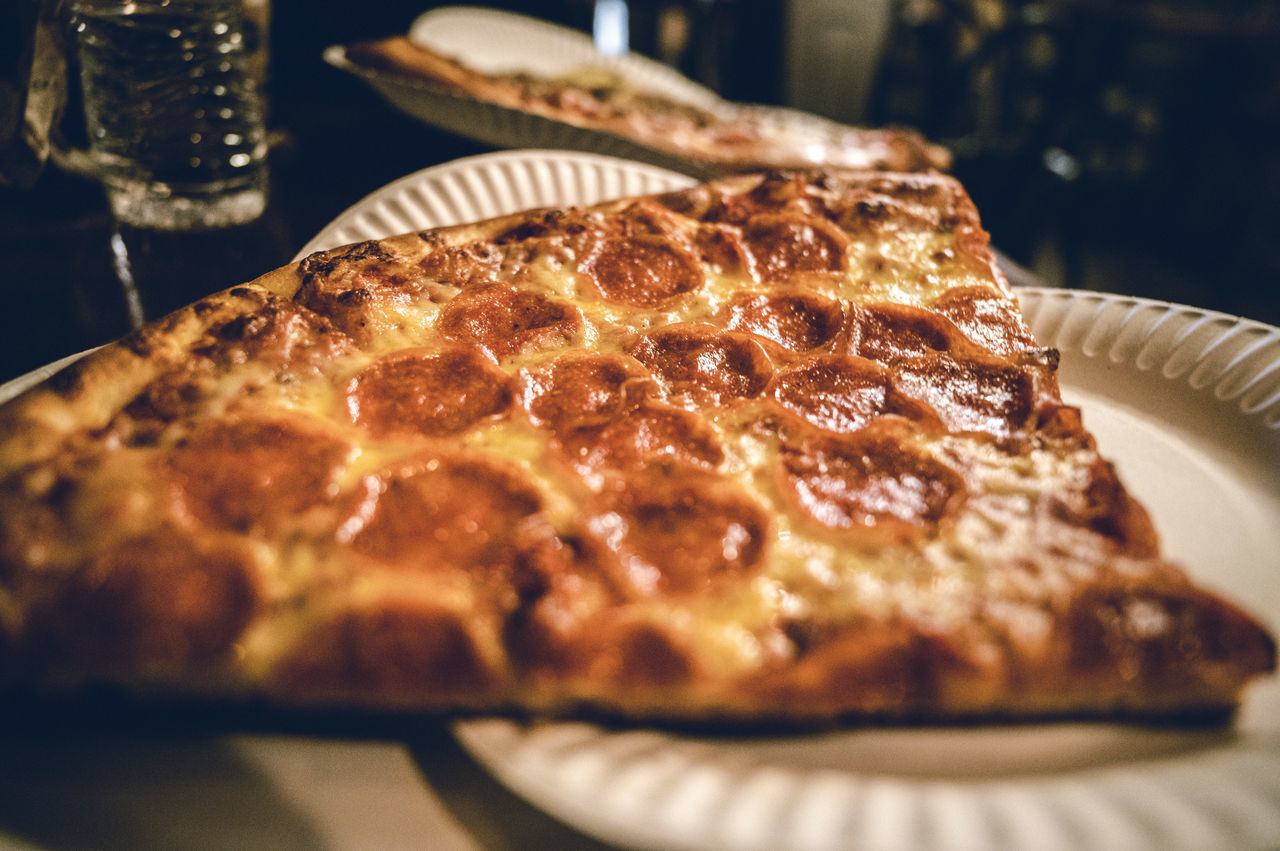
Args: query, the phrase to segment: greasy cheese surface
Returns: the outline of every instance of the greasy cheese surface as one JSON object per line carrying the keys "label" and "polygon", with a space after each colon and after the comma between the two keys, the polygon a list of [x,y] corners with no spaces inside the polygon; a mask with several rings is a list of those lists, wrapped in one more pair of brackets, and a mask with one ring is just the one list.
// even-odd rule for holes
{"label": "greasy cheese surface", "polygon": [[178,689],[262,693],[281,703],[565,712],[588,706],[635,717],[833,718],[849,714],[930,715],[1180,709],[1231,704],[1244,680],[1273,664],[1271,640],[1241,612],[1196,589],[1159,557],[1154,531],[1056,390],[1056,355],[1035,345],[991,256],[974,208],[956,181],[936,175],[777,176],[740,179],[587,209],[547,211],[339,248],[192,306],[0,413],[0,665],[9,676],[161,683]]}

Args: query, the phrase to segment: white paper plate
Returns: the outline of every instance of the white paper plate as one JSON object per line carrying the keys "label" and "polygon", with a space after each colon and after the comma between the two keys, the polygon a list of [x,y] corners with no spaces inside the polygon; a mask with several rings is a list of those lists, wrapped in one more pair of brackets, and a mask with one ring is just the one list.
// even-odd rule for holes
{"label": "white paper plate", "polygon": [[[874,729],[804,737],[700,739],[653,731],[613,732],[587,724],[522,725],[504,720],[469,721],[453,728],[462,744],[510,788],[564,822],[613,844],[660,848],[947,849],[1007,848],[1192,849],[1280,847],[1280,685],[1273,679],[1254,686],[1233,729],[1193,731],[1099,724],[1065,724],[973,729]],[[1062,350],[1061,383],[1067,401],[1083,406],[1085,421],[1134,492],[1150,509],[1170,552],[1200,581],[1249,606],[1275,629],[1280,628],[1280,329],[1218,313],[1125,296],[1039,288],[1019,288],[1019,299],[1038,340]],[[316,248],[460,221],[474,209],[492,215],[549,203],[591,203],[640,178],[660,191],[689,184],[689,179],[638,164],[560,152],[515,151],[478,157],[419,172],[374,193],[345,212],[313,242]]]}

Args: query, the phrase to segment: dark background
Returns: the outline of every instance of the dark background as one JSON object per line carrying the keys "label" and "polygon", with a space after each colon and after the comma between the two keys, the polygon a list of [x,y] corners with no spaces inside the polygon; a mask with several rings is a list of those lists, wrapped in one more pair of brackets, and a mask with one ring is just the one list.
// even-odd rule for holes
{"label": "dark background", "polygon": [[[1048,284],[1129,293],[1280,323],[1280,15],[1274,2],[1091,3],[901,0],[862,120],[871,124],[908,124],[947,144],[997,246]],[[0,381],[119,335],[130,329],[131,315],[120,280],[121,262],[138,284],[143,310],[149,318],[289,261],[297,249],[334,217],[373,190],[412,171],[491,148],[426,126],[391,109],[361,82],[323,63],[320,52],[328,45],[399,33],[432,4],[414,0],[383,0],[356,5],[325,0],[275,0],[272,9],[270,80],[273,196],[267,215],[253,226],[208,234],[173,235],[116,229],[97,185],[47,167],[31,188],[0,187]],[[782,104],[786,61],[786,7],[775,0],[644,2],[631,2],[632,48],[661,58],[736,100]],[[592,1],[483,3],[589,30]],[[673,20],[683,37],[671,38]]]}

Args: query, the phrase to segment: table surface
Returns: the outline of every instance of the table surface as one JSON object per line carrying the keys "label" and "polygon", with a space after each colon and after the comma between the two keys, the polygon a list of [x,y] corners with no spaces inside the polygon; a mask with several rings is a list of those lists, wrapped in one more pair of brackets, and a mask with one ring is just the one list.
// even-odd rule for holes
{"label": "table surface", "polygon": [[443,719],[353,716],[283,716],[251,707],[142,706],[111,695],[96,695],[77,702],[54,705],[18,697],[0,704],[0,849],[94,848],[103,849],[347,849],[427,847],[444,851],[539,848],[591,851],[607,847],[551,818],[501,785],[462,748]]}

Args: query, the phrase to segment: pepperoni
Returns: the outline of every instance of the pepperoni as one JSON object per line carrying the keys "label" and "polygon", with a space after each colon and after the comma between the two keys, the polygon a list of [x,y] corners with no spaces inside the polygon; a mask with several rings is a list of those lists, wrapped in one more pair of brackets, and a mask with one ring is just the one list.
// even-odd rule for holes
{"label": "pepperoni", "polygon": [[174,449],[167,462],[179,510],[212,527],[238,531],[271,530],[287,518],[331,500],[338,473],[351,448],[346,443],[310,425],[288,420],[230,419],[203,423],[185,443]]}
{"label": "pepperoni", "polygon": [[1055,402],[1051,402],[1044,405],[1037,413],[1038,434],[1052,441],[1059,442],[1065,446],[1083,449],[1091,449],[1095,447],[1094,439],[1084,426],[1080,409]]}
{"label": "pepperoni", "polygon": [[367,285],[399,286],[406,282],[402,271],[397,264],[397,258],[375,239],[311,254],[302,260],[299,269],[302,280],[299,295],[305,303],[314,308],[306,296],[332,294],[336,291],[336,281],[354,280]]}
{"label": "pepperoni", "polygon": [[1033,407],[1033,380],[1026,371],[995,359],[959,359],[946,354],[901,361],[895,373],[895,387],[906,395],[932,406],[950,431],[986,433],[1001,439],[1028,425]]}
{"label": "pepperoni", "polygon": [[685,396],[703,403],[722,404],[729,400],[756,397],[763,392],[771,376],[772,368],[768,357],[758,343],[746,336],[723,332],[711,326],[699,325],[674,325],[644,336],[632,349],[631,354],[652,371],[671,396]]}
{"label": "pepperoni", "polygon": [[918,173],[920,174],[886,176],[882,174],[871,174],[859,181],[868,192],[900,200],[927,209],[939,209],[958,214],[957,205],[970,202],[953,179],[936,174]]}
{"label": "pepperoni", "polygon": [[583,325],[582,313],[571,305],[555,301],[540,294],[507,286],[487,286],[465,291],[450,301],[442,311],[436,326],[442,338],[456,342],[478,345],[498,360],[520,352],[562,346],[572,341]]}
{"label": "pepperoni", "polygon": [[[245,313],[234,313],[230,305],[210,305],[204,312],[209,323],[208,332],[202,341],[192,348],[191,355],[159,373],[126,405],[125,412],[133,419],[142,423],[166,423],[187,417],[198,417],[212,405],[220,407],[224,402],[225,385],[219,383],[219,377],[230,367],[248,362],[271,369],[283,386],[291,377],[315,371],[351,350],[351,339],[335,329],[329,321],[300,305],[281,301],[256,291],[246,291],[258,302]],[[244,390],[251,393],[262,388],[250,381]]]}
{"label": "pepperoni", "polygon": [[680,462],[709,468],[718,466],[724,456],[713,429],[698,416],[688,411],[651,405],[640,407],[613,421],[604,424],[581,426],[564,430],[558,435],[558,443],[568,461],[584,472],[606,469],[634,469],[644,467],[654,462]]}
{"label": "pepperoni", "polygon": [[1147,513],[1131,496],[1120,481],[1112,464],[1098,457],[1087,468],[1085,480],[1074,489],[1061,489],[1050,496],[1050,505],[1055,516],[1068,523],[1090,529],[1108,539],[1125,554],[1138,558],[1149,558],[1156,555],[1158,548],[1157,535]]}
{"label": "pepperoni", "polygon": [[886,430],[867,429],[852,435],[815,437],[782,448],[783,469],[799,504],[805,512],[827,527],[901,538],[933,530],[964,493],[963,479],[953,469],[907,446]]}
{"label": "pepperoni", "polygon": [[567,426],[601,424],[611,421],[643,400],[649,381],[633,360],[619,355],[573,354],[559,357],[549,366],[523,373],[524,385],[523,400],[531,418],[536,424],[562,428]]}
{"label": "pepperoni", "polygon": [[902,358],[951,351],[958,336],[958,330],[945,319],[931,312],[911,306],[887,303],[853,308],[850,313],[850,353],[887,363],[894,363]]}
{"label": "pepperoni", "polygon": [[646,200],[631,203],[613,216],[610,224],[624,236],[628,238],[640,235],[663,236],[670,238],[679,232],[680,225],[666,208]]}
{"label": "pepperoni", "polygon": [[761,215],[754,218],[744,228],[744,237],[758,277],[764,282],[780,282],[788,280],[798,273],[834,273],[845,271],[845,237],[823,220],[794,216]]}
{"label": "pepperoni", "polygon": [[448,609],[412,600],[387,600],[373,606],[345,611],[310,631],[275,671],[275,686],[287,695],[298,691],[348,697],[358,701],[375,697],[407,706],[425,707],[482,699],[495,680],[491,665],[485,661],[462,618]]}
{"label": "pepperoni", "polygon": [[739,293],[732,298],[727,309],[726,325],[731,329],[752,333],[770,340],[790,351],[803,352],[818,348],[830,341],[841,330],[842,306],[836,301],[808,294],[772,295]]}
{"label": "pepperoni", "polygon": [[595,682],[611,683],[623,688],[667,688],[689,682],[697,668],[693,654],[655,624],[623,622],[606,626],[601,633],[593,630],[583,649],[588,658],[580,669]]}
{"label": "pepperoni", "polygon": [[1226,663],[1238,670],[1271,670],[1275,664],[1275,643],[1253,619],[1242,616],[1240,610],[1210,593],[1190,586],[1186,581],[1173,580],[1156,587],[1141,586],[1113,580],[1089,583],[1058,609],[1053,645],[1061,648],[1060,655],[1047,661],[1045,676],[1072,676],[1082,673],[1114,681],[1117,671],[1124,672],[1125,687],[1147,699],[1170,688],[1185,688],[1190,677],[1210,677],[1219,664]]}
{"label": "pepperoni", "polygon": [[809,621],[786,621],[784,628],[797,647],[797,658],[787,666],[769,669],[750,680],[747,689],[759,690],[760,700],[782,706],[803,707],[817,717],[856,713],[872,716],[887,714],[899,716],[918,711],[924,714],[941,702],[953,681],[972,683],[977,672],[970,638],[963,634],[939,634],[903,617],[863,618],[837,624]]}
{"label": "pepperoni", "polygon": [[841,356],[820,356],[779,375],[772,387],[772,395],[778,403],[822,429],[846,434],[861,429],[878,417],[893,414],[917,420],[929,417],[931,413],[926,406],[904,396],[893,388],[889,372],[877,363],[861,358]]}
{"label": "pepperoni", "polygon": [[788,172],[781,171],[766,174],[759,184],[750,191],[750,195],[759,205],[761,209],[775,209],[785,207],[798,207],[807,211],[812,211],[814,205],[820,202],[820,198],[814,193],[814,185],[810,177],[799,171]]}
{"label": "pepperoni", "polygon": [[602,695],[616,694],[617,689],[666,689],[690,681],[698,668],[692,652],[668,630],[649,622],[627,618],[614,608],[595,616],[576,621],[549,616],[526,626],[512,638],[511,654],[525,667],[538,672],[552,672],[559,677],[581,677]]}
{"label": "pepperoni", "polygon": [[759,569],[770,529],[767,512],[727,481],[691,471],[675,476],[669,472],[659,475],[636,475],[613,483],[601,494],[599,506],[588,520],[588,529],[618,555],[623,584],[642,594],[694,594],[722,584],[745,581]]}
{"label": "pepperoni", "polygon": [[653,308],[665,306],[679,296],[700,288],[703,282],[702,272],[695,258],[675,245],[671,240],[663,236],[644,234],[622,239],[600,239],[580,266],[580,271],[591,279],[602,296],[608,301],[643,308]]}
{"label": "pepperoni", "polygon": [[737,193],[733,194],[721,194],[711,199],[704,217],[710,223],[725,223],[733,225],[742,225],[749,221],[753,215],[757,214],[764,210],[773,209],[772,205],[760,203],[748,193]]}
{"label": "pepperoni", "polygon": [[531,241],[547,243],[562,240],[567,237],[580,237],[593,238],[601,226],[600,215],[592,211],[575,208],[546,210],[539,218],[527,218],[509,230],[495,237],[494,244],[502,246]]}
{"label": "pepperoni", "polygon": [[997,354],[1009,354],[1036,348],[1036,344],[1015,304],[1003,295],[982,287],[966,287],[947,292],[932,303],[933,309],[950,319],[972,341]]}
{"label": "pepperoni", "polygon": [[126,667],[173,666],[210,663],[227,656],[257,612],[262,598],[256,566],[241,552],[194,540],[162,530],[143,538],[126,541],[85,566],[43,618],[51,646],[81,659],[89,658]]}
{"label": "pepperoni", "polygon": [[833,220],[847,233],[874,237],[886,231],[901,232],[932,232],[938,227],[940,215],[938,211],[930,207],[905,202],[883,192],[865,189],[849,192],[848,200],[840,199],[829,213]]}
{"label": "pepperoni", "polygon": [[695,244],[698,250],[700,260],[725,274],[736,274],[748,267],[747,256],[737,229],[713,224],[706,224],[699,227],[695,235]]}
{"label": "pepperoni", "polygon": [[376,436],[418,435],[443,436],[460,433],[483,419],[500,416],[508,410],[514,398],[511,378],[475,350],[456,349],[439,352],[407,350],[384,357],[364,369],[351,380],[345,394],[346,411],[351,421],[367,429]]}
{"label": "pepperoni", "polygon": [[218,339],[216,343],[194,349],[194,353],[212,358],[227,358],[230,351],[235,353],[230,357],[277,364],[286,364],[295,368],[328,360],[351,349],[349,337],[337,331],[329,320],[298,304],[273,299],[252,312],[241,314],[210,328],[210,334]]}
{"label": "pepperoni", "polygon": [[369,241],[310,255],[300,265],[301,283],[295,299],[317,313],[331,319],[338,328],[359,339],[364,322],[364,315],[370,305],[409,298],[419,291],[423,283],[421,272],[405,263],[376,241]]}
{"label": "pepperoni", "polygon": [[482,241],[458,246],[440,246],[431,251],[419,263],[419,267],[427,278],[460,287],[479,281],[494,281],[505,257],[504,251],[495,245]]}
{"label": "pepperoni", "polygon": [[535,524],[530,520],[541,510],[541,498],[536,488],[514,471],[478,459],[423,457],[399,463],[391,468],[366,478],[346,521],[338,528],[338,540],[356,551],[393,566],[423,571],[456,570],[509,570],[516,564],[524,533]]}
{"label": "pepperoni", "polygon": [[744,225],[756,217],[774,212],[784,207],[789,203],[803,200],[806,193],[804,177],[775,174],[766,176],[748,192],[720,193],[711,199],[704,218],[708,221]]}

